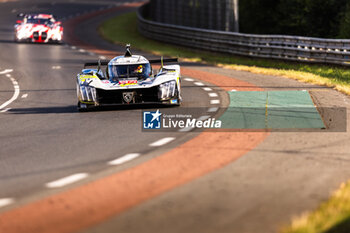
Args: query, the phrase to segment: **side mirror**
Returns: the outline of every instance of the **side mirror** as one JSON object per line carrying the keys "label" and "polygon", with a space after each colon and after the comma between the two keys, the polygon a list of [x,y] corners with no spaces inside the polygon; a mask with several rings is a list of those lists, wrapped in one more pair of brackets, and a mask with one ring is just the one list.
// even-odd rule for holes
{"label": "side mirror", "polygon": [[17,20],[16,23],[17,24],[21,24],[23,22],[21,20]]}

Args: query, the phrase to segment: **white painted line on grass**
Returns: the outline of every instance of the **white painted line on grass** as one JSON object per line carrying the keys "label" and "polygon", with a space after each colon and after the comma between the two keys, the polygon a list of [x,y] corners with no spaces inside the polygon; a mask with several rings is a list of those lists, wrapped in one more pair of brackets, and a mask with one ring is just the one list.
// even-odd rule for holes
{"label": "white painted line on grass", "polygon": [[11,80],[13,84],[15,90],[13,95],[12,98],[1,105],[0,106],[0,110],[3,109],[13,102],[15,100],[18,98],[20,91],[20,89],[18,83],[14,78],[10,77]]}
{"label": "white painted line on grass", "polygon": [[113,160],[107,163],[110,165],[119,165],[134,159],[140,156],[140,153],[129,153],[131,154],[127,154],[117,159]]}
{"label": "white painted line on grass", "polygon": [[216,99],[214,100],[210,100],[210,104],[220,104],[220,100]]}
{"label": "white painted line on grass", "polygon": [[190,82],[194,81],[194,79],[188,78],[184,78],[185,81],[190,81]]}
{"label": "white painted line on grass", "polygon": [[14,203],[14,199],[10,198],[1,198],[0,201],[0,208],[11,204]]}
{"label": "white painted line on grass", "polygon": [[200,82],[194,82],[195,85],[200,86],[204,86],[204,84]]}
{"label": "white painted line on grass", "polygon": [[232,88],[231,92],[237,92],[237,90],[233,89]]}
{"label": "white painted line on grass", "polygon": [[220,109],[217,107],[212,107],[214,108],[209,108],[207,112],[216,112]]}
{"label": "white painted line on grass", "polygon": [[174,137],[167,137],[163,138],[150,144],[149,145],[149,146],[156,147],[164,145],[174,140],[176,138]]}
{"label": "white painted line on grass", "polygon": [[23,98],[27,98],[28,96],[28,94],[24,94],[20,97]]}
{"label": "white painted line on grass", "polygon": [[74,183],[83,179],[87,177],[89,175],[86,173],[77,173],[63,178],[58,180],[47,183],[46,186],[48,188],[57,188],[61,187]]}
{"label": "white painted line on grass", "polygon": [[209,95],[208,93],[209,97],[218,97],[218,94],[216,93],[209,93]]}
{"label": "white painted line on grass", "polygon": [[204,91],[212,91],[212,89],[208,87],[203,88]]}

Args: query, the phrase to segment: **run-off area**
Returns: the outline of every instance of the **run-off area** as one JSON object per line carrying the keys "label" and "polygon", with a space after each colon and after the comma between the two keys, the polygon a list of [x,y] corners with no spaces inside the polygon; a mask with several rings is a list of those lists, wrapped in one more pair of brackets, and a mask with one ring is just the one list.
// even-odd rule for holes
{"label": "run-off area", "polygon": [[239,92],[229,92],[230,102],[229,106],[225,113],[221,116],[222,128],[231,129],[321,129],[325,128],[324,123],[310,96],[309,92],[305,91],[243,91]]}

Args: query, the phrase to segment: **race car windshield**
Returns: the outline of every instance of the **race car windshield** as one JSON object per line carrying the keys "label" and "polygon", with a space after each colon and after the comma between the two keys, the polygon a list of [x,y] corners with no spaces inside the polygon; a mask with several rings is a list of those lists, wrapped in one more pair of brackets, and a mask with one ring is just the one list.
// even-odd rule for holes
{"label": "race car windshield", "polygon": [[51,24],[51,21],[49,19],[37,18],[28,18],[26,23],[39,24]]}
{"label": "race car windshield", "polygon": [[120,78],[130,78],[134,77],[143,79],[147,79],[150,76],[151,72],[151,67],[149,63],[145,64],[125,65],[110,65],[108,66],[108,70],[110,77],[113,81],[117,81]]}

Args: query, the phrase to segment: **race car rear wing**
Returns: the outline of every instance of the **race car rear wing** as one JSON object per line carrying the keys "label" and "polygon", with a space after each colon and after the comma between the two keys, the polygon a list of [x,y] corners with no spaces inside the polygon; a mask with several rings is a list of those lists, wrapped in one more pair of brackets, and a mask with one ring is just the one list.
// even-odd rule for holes
{"label": "race car rear wing", "polygon": [[176,62],[176,63],[178,62],[178,58],[170,58],[168,59],[159,59],[149,60],[150,64],[154,64],[165,63],[171,63]]}
{"label": "race car rear wing", "polygon": [[104,66],[108,65],[108,62],[110,61],[106,60],[100,60],[97,62],[93,62],[85,63],[84,65],[84,69],[85,67],[98,66]]}
{"label": "race car rear wing", "polygon": [[[167,59],[157,59],[149,60],[150,64],[156,64],[171,63],[178,62],[178,58],[171,58]],[[96,67],[104,66],[108,65],[109,60],[100,60],[97,62],[93,62],[85,63],[84,65],[84,69],[85,67],[98,66]]]}

